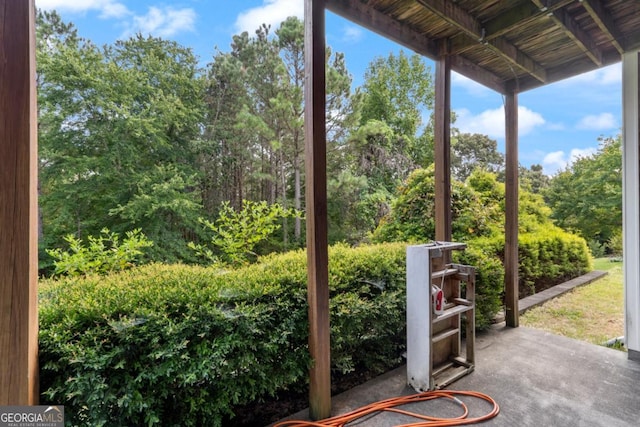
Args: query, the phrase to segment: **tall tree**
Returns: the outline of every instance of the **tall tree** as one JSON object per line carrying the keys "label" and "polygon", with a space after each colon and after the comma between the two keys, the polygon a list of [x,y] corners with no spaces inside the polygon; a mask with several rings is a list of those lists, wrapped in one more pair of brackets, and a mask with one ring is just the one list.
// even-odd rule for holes
{"label": "tall tree", "polygon": [[[219,198],[232,187],[231,195],[239,200],[263,200],[273,203],[277,201],[285,207],[303,208],[304,170],[303,166],[304,144],[303,122],[304,110],[303,90],[304,86],[304,27],[299,19],[292,17],[286,20],[272,33],[268,27],[262,25],[251,37],[247,32],[234,36],[230,53],[217,53],[209,67],[209,83],[207,133],[204,143],[206,163],[201,163],[207,182],[211,184],[206,194]],[[327,90],[329,145],[344,138],[351,116],[351,78],[348,74],[343,56],[328,49]],[[224,186],[222,181],[216,182],[220,165],[225,163],[236,168],[240,178]],[[293,228],[293,240],[298,245],[302,239],[302,230],[300,218],[295,217]],[[207,207],[219,206],[219,201],[211,203],[206,195],[204,200]],[[284,218],[283,239],[286,246],[288,227]],[[230,199],[234,208],[241,208]]]}
{"label": "tall tree", "polygon": [[485,135],[454,132],[452,140],[452,150],[451,163],[452,173],[455,178],[460,181],[465,181],[471,174],[474,169],[478,168],[498,175],[504,170],[504,158],[503,154],[497,151],[497,142]]}
{"label": "tall tree", "polygon": [[520,165],[519,171],[519,175],[521,186],[528,191],[537,194],[541,194],[550,186],[550,177],[544,173],[542,165],[538,164],[534,164],[527,168]]}
{"label": "tall tree", "polygon": [[334,227],[344,227],[331,233],[335,236],[343,236],[343,240],[358,241],[365,239],[376,227],[381,218],[388,213],[396,189],[413,169],[429,162],[432,157],[432,126],[423,122],[423,117],[429,117],[429,111],[433,106],[433,78],[430,70],[418,55],[406,56],[402,51],[397,55],[392,53],[387,57],[380,57],[371,62],[365,74],[365,81],[354,97],[353,112],[359,119],[359,125],[349,136],[345,144],[340,146],[342,172],[334,174],[330,180],[333,197],[343,198],[329,205],[336,210]]}
{"label": "tall tree", "polygon": [[[173,42],[138,35],[102,49],[72,36],[66,37],[52,48],[51,42],[38,44],[39,106],[42,198],[44,238],[49,246],[61,245],[63,235],[72,234],[81,237],[98,234],[104,226],[118,233],[138,227],[155,243],[153,257],[162,260],[175,260],[189,254],[186,245],[201,209],[199,194],[194,191],[193,143],[199,136],[203,110],[202,82],[198,75],[197,60],[191,51]],[[61,27],[51,16],[41,14],[38,21],[41,28]]]}
{"label": "tall tree", "polygon": [[622,175],[621,136],[614,138],[602,138],[597,152],[593,155],[581,157],[551,179],[550,186],[544,193],[545,199],[553,211],[552,216],[561,227],[578,232],[588,241],[605,244],[622,228]]}
{"label": "tall tree", "polygon": [[434,94],[433,77],[430,70],[419,55],[415,54],[408,57],[401,49],[398,55],[391,53],[385,58],[379,57],[373,60],[369,65],[365,74],[365,81],[361,89],[364,95],[362,110],[361,122],[365,123],[370,120],[378,120],[387,124],[397,135],[412,139],[416,137],[424,124],[422,118],[427,110],[433,110]]}
{"label": "tall tree", "polygon": [[209,66],[205,99],[207,110],[205,121],[206,125],[203,139],[199,142],[197,163],[202,175],[201,188],[204,206],[207,214],[212,215],[224,201],[228,201],[233,208],[239,208],[244,197],[244,180],[251,158],[249,145],[244,143],[243,135],[238,128],[239,117],[247,100],[248,94],[243,79],[247,71],[237,57],[230,53],[218,52]]}

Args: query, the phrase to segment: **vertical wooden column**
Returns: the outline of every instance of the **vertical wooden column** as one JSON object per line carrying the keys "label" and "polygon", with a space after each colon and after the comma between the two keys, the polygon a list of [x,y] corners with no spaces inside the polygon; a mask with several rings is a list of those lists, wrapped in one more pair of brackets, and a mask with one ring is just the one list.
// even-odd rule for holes
{"label": "vertical wooden column", "polygon": [[519,314],[518,299],[519,295],[518,276],[518,185],[518,108],[517,93],[510,93],[505,96],[506,147],[505,188],[505,257],[504,261],[505,267],[505,315],[507,327],[519,327]]}
{"label": "vertical wooden column", "polygon": [[625,309],[625,345],[628,350],[628,358],[640,361],[640,262],[640,197],[640,61],[638,52],[623,53],[623,143],[623,238]]}
{"label": "vertical wooden column", "polygon": [[0,0],[0,405],[32,405],[38,403],[38,384],[37,261],[37,150],[34,4],[33,0]]}
{"label": "vertical wooden column", "polygon": [[440,49],[441,53],[436,62],[434,124],[435,174],[435,237],[437,241],[451,241],[452,235],[451,200],[451,154],[450,139],[451,101],[451,67],[450,58],[447,53],[445,41]]}
{"label": "vertical wooden column", "polygon": [[310,417],[314,420],[328,418],[331,412],[330,375],[330,337],[328,265],[327,207],[326,146],[325,31],[325,0],[305,0],[305,116],[306,188],[306,211],[308,276],[309,330],[309,346],[313,364],[310,373]]}

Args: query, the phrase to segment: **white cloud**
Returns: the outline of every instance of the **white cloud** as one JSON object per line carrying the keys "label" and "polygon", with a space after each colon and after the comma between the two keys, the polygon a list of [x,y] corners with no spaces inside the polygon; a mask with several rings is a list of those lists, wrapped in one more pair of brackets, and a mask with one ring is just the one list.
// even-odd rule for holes
{"label": "white cloud", "polygon": [[548,122],[546,128],[548,130],[557,131],[561,131],[566,129],[566,127],[564,123],[560,122]]}
{"label": "white cloud", "polygon": [[548,175],[553,175],[557,172],[564,169],[571,164],[578,158],[592,155],[597,152],[597,148],[593,147],[582,149],[574,148],[568,155],[563,151],[557,151],[549,153],[545,155],[542,162],[544,173]]}
{"label": "white cloud", "polygon": [[[504,138],[505,134],[505,115],[503,106],[490,110],[486,110],[477,115],[473,115],[469,110],[463,109],[456,111],[457,119],[454,125],[462,132],[467,133],[474,133],[485,134],[493,138]],[[544,125],[545,121],[542,115],[523,106],[518,106],[518,121],[519,135],[526,135],[533,131],[536,127]]]}
{"label": "white cloud", "polygon": [[565,168],[567,161],[565,157],[565,153],[562,151],[555,151],[557,152],[552,152],[545,155],[542,162],[544,173],[548,175],[552,175],[559,170]]}
{"label": "white cloud", "polygon": [[481,84],[473,80],[455,72],[452,72],[452,85],[458,87],[465,89],[469,94],[475,97],[485,97],[495,92]]}
{"label": "white cloud", "polygon": [[617,121],[614,115],[610,113],[602,113],[598,115],[588,115],[584,117],[577,123],[576,128],[583,130],[605,130],[614,129],[618,127]]}
{"label": "white cloud", "polygon": [[196,12],[192,8],[176,9],[170,6],[160,7],[150,6],[146,15],[137,15],[126,7],[123,3],[117,0],[37,0],[37,7],[49,10],[53,9],[66,12],[79,14],[94,11],[99,13],[100,18],[107,19],[118,19],[122,21],[121,25],[126,29],[120,37],[125,38],[137,32],[162,37],[170,37],[182,31],[193,31],[196,17]]}
{"label": "white cloud", "polygon": [[182,31],[193,31],[196,17],[195,11],[189,8],[181,9],[174,9],[171,7],[150,7],[148,13],[145,15],[133,17],[133,22],[127,33],[129,34],[139,32],[161,37],[170,37]]}
{"label": "white cloud", "polygon": [[349,25],[349,26],[344,27],[343,34],[343,41],[350,43],[356,43],[362,39],[364,35],[364,33],[362,29],[358,27]]}
{"label": "white cloud", "polygon": [[131,13],[124,4],[116,0],[36,0],[37,6],[42,9],[50,10],[54,9],[60,11],[66,11],[72,13],[84,13],[90,11],[98,11],[101,18],[121,18]]}
{"label": "white cloud", "polygon": [[275,28],[289,16],[295,16],[302,19],[304,14],[304,0],[263,0],[262,6],[252,8],[240,13],[237,18],[235,23],[235,27],[238,32],[246,31],[251,34],[263,24],[271,25],[272,28]]}
{"label": "white cloud", "polygon": [[616,64],[605,67],[589,72],[581,74],[558,83],[560,85],[564,86],[583,85],[587,84],[596,85],[620,85],[622,81],[622,72],[621,63]]}

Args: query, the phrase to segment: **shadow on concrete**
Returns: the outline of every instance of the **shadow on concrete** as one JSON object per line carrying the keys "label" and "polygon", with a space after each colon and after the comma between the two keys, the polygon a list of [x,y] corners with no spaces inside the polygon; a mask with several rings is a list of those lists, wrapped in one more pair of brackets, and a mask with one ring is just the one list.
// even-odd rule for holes
{"label": "shadow on concrete", "polygon": [[[476,362],[474,371],[449,386],[448,390],[467,390],[485,393],[497,401],[500,406],[499,415],[481,425],[510,427],[517,426],[603,426],[640,426],[640,363],[629,360],[624,352],[525,327],[507,328],[501,323],[476,336]],[[344,414],[372,402],[414,393],[407,385],[405,367],[401,367],[332,398],[332,415]],[[428,415],[451,417],[460,415],[460,408],[448,401],[440,400],[411,404],[411,410]],[[354,424],[361,427],[394,426],[418,421],[396,413],[385,412]],[[490,404],[477,400],[463,400],[468,404],[471,418],[489,412]],[[290,416],[286,419],[308,420],[308,410]]]}

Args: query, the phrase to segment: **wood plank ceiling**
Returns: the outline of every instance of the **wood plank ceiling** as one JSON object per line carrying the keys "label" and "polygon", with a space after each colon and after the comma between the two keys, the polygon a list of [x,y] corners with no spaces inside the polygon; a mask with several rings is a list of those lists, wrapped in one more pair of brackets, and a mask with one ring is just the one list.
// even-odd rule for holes
{"label": "wood plank ceiling", "polygon": [[521,92],[618,62],[622,53],[640,48],[640,0],[327,0],[327,9],[386,37],[429,58],[436,59],[441,52],[448,52],[453,70],[501,93]]}

